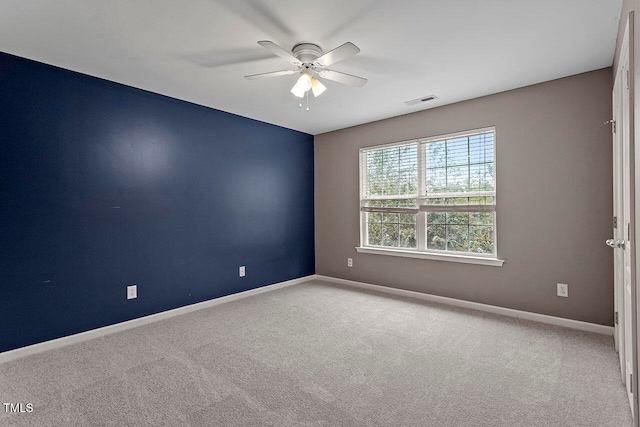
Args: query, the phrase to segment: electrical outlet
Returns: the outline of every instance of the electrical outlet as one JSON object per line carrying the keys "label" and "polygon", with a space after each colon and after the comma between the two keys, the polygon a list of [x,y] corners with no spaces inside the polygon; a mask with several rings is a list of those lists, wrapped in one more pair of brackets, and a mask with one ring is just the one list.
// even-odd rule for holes
{"label": "electrical outlet", "polygon": [[239,269],[239,277],[245,277],[246,272],[245,271],[245,266],[240,266]]}
{"label": "electrical outlet", "polygon": [[568,284],[557,283],[557,296],[562,297],[568,297]]}
{"label": "electrical outlet", "polygon": [[348,258],[347,261],[348,268],[349,267],[353,267],[353,260],[352,258]]}
{"label": "electrical outlet", "polygon": [[133,299],[137,298],[137,285],[134,284],[134,285],[127,286],[127,299]]}

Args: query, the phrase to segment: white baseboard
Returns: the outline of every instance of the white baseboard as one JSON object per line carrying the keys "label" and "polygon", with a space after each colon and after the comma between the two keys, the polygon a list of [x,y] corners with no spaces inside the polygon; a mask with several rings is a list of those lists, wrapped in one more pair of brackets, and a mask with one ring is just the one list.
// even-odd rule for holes
{"label": "white baseboard", "polygon": [[166,311],[68,336],[0,353],[0,363],[6,362],[61,347],[81,342],[144,325],[175,316],[207,308],[282,288],[300,284],[314,280],[321,280],[354,287],[445,304],[513,317],[585,331],[608,335],[614,335],[614,328],[607,326],[517,310],[461,300],[417,292],[314,274],[300,278],[270,285]]}
{"label": "white baseboard", "polygon": [[61,347],[101,337],[117,332],[137,327],[172,317],[230,302],[267,292],[302,283],[313,279],[316,275],[313,275],[265,286],[214,299],[177,308],[115,324],[67,336],[31,345],[0,353],[0,363],[6,362]]}
{"label": "white baseboard", "polygon": [[614,327],[546,315],[501,307],[428,294],[383,286],[319,275],[310,276],[318,280],[323,280],[339,284],[391,294],[408,297],[472,309],[506,316],[520,318],[547,324],[556,325],[579,330],[614,336]]}

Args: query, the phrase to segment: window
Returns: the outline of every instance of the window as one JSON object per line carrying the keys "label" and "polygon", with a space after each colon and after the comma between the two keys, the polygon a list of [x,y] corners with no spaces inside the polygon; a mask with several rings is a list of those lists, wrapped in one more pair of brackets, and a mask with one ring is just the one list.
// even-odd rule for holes
{"label": "window", "polygon": [[361,149],[360,154],[361,249],[393,250],[408,253],[446,255],[469,258],[496,259],[495,182],[495,128],[486,128],[473,131]]}

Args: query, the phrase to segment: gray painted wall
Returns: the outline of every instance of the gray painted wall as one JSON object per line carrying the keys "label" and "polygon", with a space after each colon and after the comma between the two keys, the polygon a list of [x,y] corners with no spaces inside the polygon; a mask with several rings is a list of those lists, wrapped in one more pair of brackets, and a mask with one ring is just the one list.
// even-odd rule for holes
{"label": "gray painted wall", "polygon": [[[603,243],[611,234],[612,190],[612,141],[610,128],[602,123],[611,118],[612,69],[608,68],[541,84],[315,136],[315,202],[316,274],[324,275],[606,325],[613,326],[613,272],[612,251]],[[357,253],[355,249],[359,242],[358,181],[358,150],[362,147],[483,127],[496,126],[497,234],[498,256],[506,261],[503,267],[485,266]],[[569,298],[556,297],[556,282],[569,283]],[[354,268],[347,267],[347,257],[354,259]]]}

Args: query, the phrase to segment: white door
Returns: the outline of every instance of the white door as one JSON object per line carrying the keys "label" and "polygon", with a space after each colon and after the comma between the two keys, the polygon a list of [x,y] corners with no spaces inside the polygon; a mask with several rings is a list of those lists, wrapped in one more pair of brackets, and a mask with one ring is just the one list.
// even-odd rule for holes
{"label": "white door", "polygon": [[633,412],[633,366],[632,303],[635,269],[635,262],[631,232],[634,228],[634,177],[633,149],[630,132],[630,85],[628,31],[628,27],[623,42],[620,61],[615,77],[613,97],[614,115],[614,191],[614,238],[606,242],[614,248],[614,302],[618,321],[615,327],[616,348],[619,352],[621,373],[626,387],[631,408]]}

